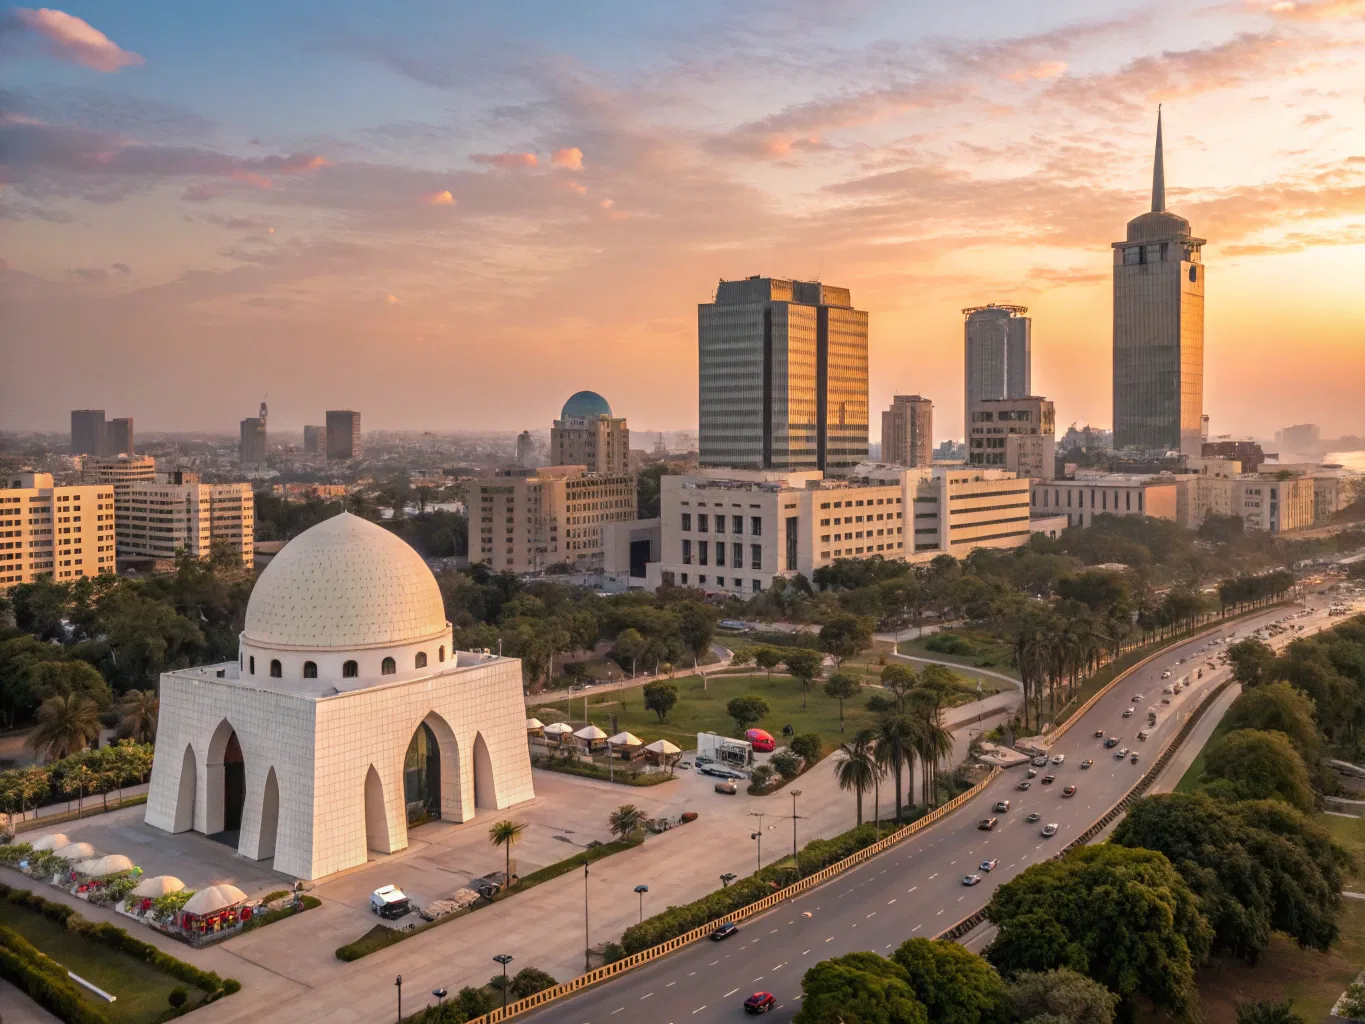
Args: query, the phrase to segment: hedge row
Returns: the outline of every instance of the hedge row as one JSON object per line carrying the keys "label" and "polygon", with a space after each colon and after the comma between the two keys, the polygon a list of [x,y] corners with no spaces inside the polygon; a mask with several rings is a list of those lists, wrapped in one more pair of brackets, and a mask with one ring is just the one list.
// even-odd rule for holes
{"label": "hedge row", "polygon": [[873,844],[890,831],[890,825],[879,830],[874,823],[866,823],[828,839],[815,839],[806,844],[798,854],[799,872],[789,858],[690,903],[669,908],[626,930],[620,943],[628,955],[639,952],[713,921],[718,920],[842,859]]}
{"label": "hedge row", "polygon": [[37,894],[0,883],[0,897],[64,925],[68,930],[91,941],[100,943],[208,992],[207,1001],[240,991],[240,982],[232,978],[223,979],[214,972],[208,972],[168,954],[151,944],[135,938],[125,930],[109,923],[91,921],[67,905],[50,901]]}
{"label": "hedge row", "polygon": [[110,1020],[96,1005],[86,1000],[63,968],[38,950],[19,934],[8,927],[0,926],[0,976],[26,993],[37,1003],[67,1024],[109,1024]]}

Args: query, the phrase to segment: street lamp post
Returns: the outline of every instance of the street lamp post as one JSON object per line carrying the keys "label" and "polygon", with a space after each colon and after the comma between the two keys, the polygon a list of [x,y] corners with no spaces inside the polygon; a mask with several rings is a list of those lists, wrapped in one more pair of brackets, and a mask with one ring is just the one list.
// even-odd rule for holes
{"label": "street lamp post", "polygon": [[649,891],[649,886],[645,884],[635,886],[634,891],[639,896],[639,920],[642,924],[643,918],[643,895]]}
{"label": "street lamp post", "polygon": [[401,1024],[402,1018],[402,975],[397,975],[395,983],[397,994],[397,1020]]}
{"label": "street lamp post", "polygon": [[752,833],[750,838],[757,841],[757,870],[761,870],[761,825],[760,830]]}
{"label": "street lamp post", "polygon": [[432,990],[432,995],[438,999],[438,1008],[443,1005],[444,999],[448,996],[448,991],[443,987]]}
{"label": "street lamp post", "polygon": [[585,949],[585,972],[591,970],[590,957],[589,922],[589,905],[588,890],[589,862],[585,856],[581,861],[583,868],[584,891]]}
{"label": "street lamp post", "polygon": [[503,997],[503,1010],[507,1009],[508,999],[507,964],[511,962],[514,958],[506,954],[500,954],[493,957],[493,960],[501,964],[503,973],[502,975],[503,983],[502,987]]}
{"label": "street lamp post", "polygon": [[796,802],[798,797],[802,795],[802,790],[791,790],[791,795],[793,803],[793,811],[792,815],[793,829],[793,859],[799,878],[800,874],[797,840],[797,823],[798,819]]}

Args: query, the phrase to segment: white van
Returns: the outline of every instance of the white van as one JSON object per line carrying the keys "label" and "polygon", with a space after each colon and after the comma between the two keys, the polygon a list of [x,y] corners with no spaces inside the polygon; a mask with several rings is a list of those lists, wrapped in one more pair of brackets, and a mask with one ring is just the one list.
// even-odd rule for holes
{"label": "white van", "polygon": [[392,919],[404,916],[413,909],[410,899],[395,885],[386,885],[372,892],[370,899],[370,905],[373,912],[381,917]]}

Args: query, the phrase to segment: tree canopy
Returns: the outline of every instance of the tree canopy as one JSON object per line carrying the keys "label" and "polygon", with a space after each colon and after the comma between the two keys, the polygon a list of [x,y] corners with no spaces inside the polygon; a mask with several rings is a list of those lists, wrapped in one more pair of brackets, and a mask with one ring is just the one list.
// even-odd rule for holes
{"label": "tree canopy", "polygon": [[1201,784],[1212,796],[1227,800],[1256,800],[1268,798],[1280,800],[1303,812],[1311,811],[1315,805],[1315,797],[1304,761],[1287,736],[1282,732],[1251,729],[1239,729],[1228,733],[1211,745],[1206,756]]}
{"label": "tree canopy", "polygon": [[1004,983],[989,962],[954,941],[913,938],[902,943],[891,956],[892,961],[904,970],[911,988],[935,1024],[1006,1024],[1011,1018],[1009,996]]}
{"label": "tree canopy", "polygon": [[802,981],[803,997],[800,1009],[793,1019],[794,1024],[928,1024],[929,1018],[925,1006],[917,999],[904,968],[872,952],[856,952],[820,962],[806,971]]}

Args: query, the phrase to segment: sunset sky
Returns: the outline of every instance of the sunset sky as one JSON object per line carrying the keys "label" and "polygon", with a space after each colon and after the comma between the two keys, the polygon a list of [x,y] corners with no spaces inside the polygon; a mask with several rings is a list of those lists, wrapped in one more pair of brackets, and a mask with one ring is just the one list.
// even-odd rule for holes
{"label": "sunset sky", "polygon": [[1168,204],[1207,240],[1206,403],[1214,434],[1269,434],[1286,423],[1320,422],[1325,435],[1365,432],[1365,0],[1174,2],[858,2],[394,2],[255,0],[222,4],[129,0],[0,12],[0,429],[65,429],[71,407],[135,416],[139,430],[234,430],[268,392],[273,424],[319,423],[326,408],[361,409],[366,429],[545,428],[573,390],[600,390],[635,431],[696,425],[696,303],[710,300],[718,279],[758,274],[816,279],[851,288],[855,305],[870,312],[873,436],[892,393],[922,393],[936,401],[936,438],[962,434],[962,307],[996,301],[1032,308],[1034,391],[1056,401],[1058,421],[1110,425],[1110,245],[1148,204],[1156,104],[1164,103]]}

